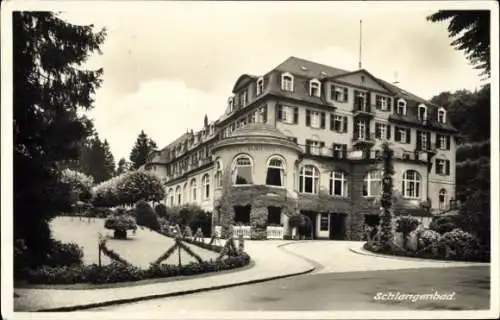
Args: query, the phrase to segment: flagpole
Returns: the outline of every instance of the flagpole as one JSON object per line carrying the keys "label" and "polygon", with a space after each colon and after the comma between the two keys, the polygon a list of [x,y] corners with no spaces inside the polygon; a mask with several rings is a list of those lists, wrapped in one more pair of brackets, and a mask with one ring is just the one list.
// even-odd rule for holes
{"label": "flagpole", "polygon": [[360,20],[360,26],[359,33],[360,31],[359,38],[359,61],[358,66],[360,70],[362,67],[362,20]]}

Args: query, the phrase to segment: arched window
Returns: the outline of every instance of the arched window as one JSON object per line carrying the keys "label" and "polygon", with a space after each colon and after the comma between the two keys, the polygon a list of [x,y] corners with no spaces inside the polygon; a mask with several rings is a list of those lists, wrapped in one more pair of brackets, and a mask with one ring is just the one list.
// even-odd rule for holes
{"label": "arched window", "polygon": [[233,184],[238,185],[245,185],[253,183],[253,168],[252,161],[250,157],[245,155],[240,155],[242,156],[237,157],[235,162],[233,180]]}
{"label": "arched window", "polygon": [[446,110],[442,107],[440,107],[438,111],[438,122],[442,124],[445,124],[446,122]]}
{"label": "arched window", "polygon": [[320,82],[316,79],[312,79],[309,83],[309,92],[311,96],[320,97],[321,95],[321,89]]}
{"label": "arched window", "polygon": [[204,200],[206,200],[210,198],[210,179],[209,174],[205,174],[202,178],[203,197]]}
{"label": "arched window", "polygon": [[445,210],[447,207],[448,199],[448,195],[446,190],[445,189],[441,189],[439,192],[439,209],[441,210]]}
{"label": "arched window", "polygon": [[311,165],[307,165],[302,167],[300,172],[299,181],[299,192],[304,193],[314,194],[318,193],[319,189],[319,173],[317,168]]}
{"label": "arched window", "polygon": [[418,107],[418,117],[419,121],[426,121],[427,119],[427,108],[424,104],[420,104]]}
{"label": "arched window", "polygon": [[169,196],[170,203],[169,201],[170,208],[171,206],[172,208],[175,204],[174,199],[174,191],[171,187],[168,192]]}
{"label": "arched window", "polygon": [[264,78],[262,77],[260,77],[257,81],[256,95],[258,96],[263,93],[264,87]]}
{"label": "arched window", "polygon": [[407,105],[405,100],[401,99],[399,99],[397,103],[396,113],[400,115],[406,115],[406,105]]}
{"label": "arched window", "polygon": [[287,72],[281,75],[281,88],[284,92],[285,91],[293,92],[294,86],[294,79],[293,75]]}
{"label": "arched window", "polygon": [[329,188],[329,194],[335,196],[345,197],[347,196],[348,188],[348,181],[346,176],[344,172],[338,171],[333,171],[330,173]]}
{"label": "arched window", "polygon": [[267,185],[278,186],[284,186],[284,160],[279,157],[273,157],[269,159],[267,167],[266,183]]}
{"label": "arched window", "polygon": [[177,203],[177,205],[180,205],[181,203],[182,198],[181,193],[181,187],[179,186],[177,186],[175,194],[176,199]]}
{"label": "arched window", "polygon": [[188,186],[187,181],[183,186],[183,191],[182,195],[183,199],[184,202],[187,203],[189,198],[188,193]]}
{"label": "arched window", "polygon": [[378,171],[371,171],[366,174],[364,178],[363,191],[363,196],[373,197],[382,195],[381,194],[382,188],[381,182],[382,172],[377,170]]}
{"label": "arched window", "polygon": [[222,170],[222,164],[220,160],[216,160],[216,165],[215,176],[215,187],[217,188],[221,188],[222,186],[223,171]]}
{"label": "arched window", "polygon": [[194,202],[197,200],[197,184],[196,179],[192,179],[190,183],[190,189],[191,201]]}
{"label": "arched window", "polygon": [[402,190],[403,188],[403,196],[409,198],[419,198],[420,196],[420,192],[421,178],[419,173],[414,170],[407,170],[403,175]]}

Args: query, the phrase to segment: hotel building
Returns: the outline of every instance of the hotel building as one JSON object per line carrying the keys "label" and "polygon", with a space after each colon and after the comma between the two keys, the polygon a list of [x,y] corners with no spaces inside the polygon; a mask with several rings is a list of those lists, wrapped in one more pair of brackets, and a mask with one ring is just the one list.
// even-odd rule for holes
{"label": "hotel building", "polygon": [[291,215],[302,213],[312,218],[314,238],[360,240],[364,225],[377,223],[380,210],[379,199],[381,191],[381,162],[379,158],[382,143],[388,141],[394,152],[394,189],[407,208],[421,209],[431,215],[447,210],[455,196],[455,136],[457,132],[448,119],[446,109],[378,78],[366,70],[346,71],[294,57],[290,58],[262,76],[241,75],[234,84],[223,115],[215,121],[206,123],[201,130],[184,134],[162,149],[152,152],[145,168],[154,171],[165,179],[167,194],[165,201],[166,206],[179,206],[190,203],[196,204],[213,213],[212,223],[219,226],[221,217],[218,210],[223,189],[231,184],[232,222],[252,238],[281,238],[283,234],[292,234],[287,222]]}

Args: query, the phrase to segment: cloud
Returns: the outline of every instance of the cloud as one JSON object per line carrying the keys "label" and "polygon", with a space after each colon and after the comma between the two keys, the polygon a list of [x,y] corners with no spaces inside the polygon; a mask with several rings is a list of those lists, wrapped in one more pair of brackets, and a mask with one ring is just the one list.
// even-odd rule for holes
{"label": "cloud", "polygon": [[177,79],[155,80],[141,83],[136,91],[122,96],[116,99],[109,99],[98,97],[99,104],[91,113],[96,128],[102,138],[106,138],[109,142],[116,161],[121,157],[127,158],[136,139],[142,129],[157,143],[160,148],[167,144],[189,129],[200,130],[203,126],[204,114],[208,115],[210,121],[214,120],[225,111],[225,93],[212,92],[208,93],[187,87],[184,81]]}
{"label": "cloud", "polygon": [[136,7],[124,1],[119,9],[105,10],[97,6],[64,13],[70,21],[81,24],[95,23],[96,27],[107,26],[108,36],[102,48],[103,55],[92,57],[88,66],[104,68],[103,86],[97,93],[95,107],[91,114],[100,135],[109,140],[116,159],[127,157],[138,133],[143,129],[162,147],[176,138],[190,128],[200,128],[205,112],[211,120],[218,118],[223,112],[234,82],[243,73],[258,75],[266,73],[290,56],[296,56],[347,70],[354,70],[358,67],[359,37],[359,20],[363,18],[363,67],[379,78],[392,82],[397,71],[400,85],[407,90],[426,98],[447,90],[473,89],[480,84],[478,72],[468,65],[462,53],[451,48],[445,23],[433,24],[424,18],[435,10],[434,4],[428,3],[424,6],[409,2],[388,4],[319,2],[314,5],[302,2],[203,2],[189,3],[171,2],[142,4]]}

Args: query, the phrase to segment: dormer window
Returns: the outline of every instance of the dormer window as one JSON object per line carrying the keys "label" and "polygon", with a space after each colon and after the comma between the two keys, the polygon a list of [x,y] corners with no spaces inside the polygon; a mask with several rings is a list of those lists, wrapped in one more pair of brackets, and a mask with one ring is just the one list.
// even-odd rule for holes
{"label": "dormer window", "polygon": [[284,91],[293,92],[294,86],[294,79],[293,75],[287,72],[285,73],[283,73],[281,77],[281,89]]}
{"label": "dormer window", "polygon": [[240,106],[238,107],[242,108],[246,106],[247,104],[247,92],[246,90],[244,91],[240,94]]}
{"label": "dormer window", "polygon": [[418,107],[418,117],[419,121],[423,121],[422,122],[427,120],[427,108],[424,104],[420,104]]}
{"label": "dormer window", "polygon": [[320,97],[321,93],[320,87],[321,89],[320,82],[316,79],[311,79],[309,85],[310,92],[309,92],[311,96]]}
{"label": "dormer window", "polygon": [[264,81],[263,77],[262,77],[258,79],[257,82],[256,95],[258,96],[262,94],[264,89]]}
{"label": "dormer window", "polygon": [[228,98],[228,105],[229,113],[232,113],[234,108],[234,97],[232,96]]}
{"label": "dormer window", "polygon": [[401,99],[399,99],[397,103],[396,113],[400,115],[406,115],[406,105],[407,105],[405,100]]}
{"label": "dormer window", "polygon": [[442,107],[440,107],[438,111],[438,123],[445,124],[446,122],[446,110]]}

